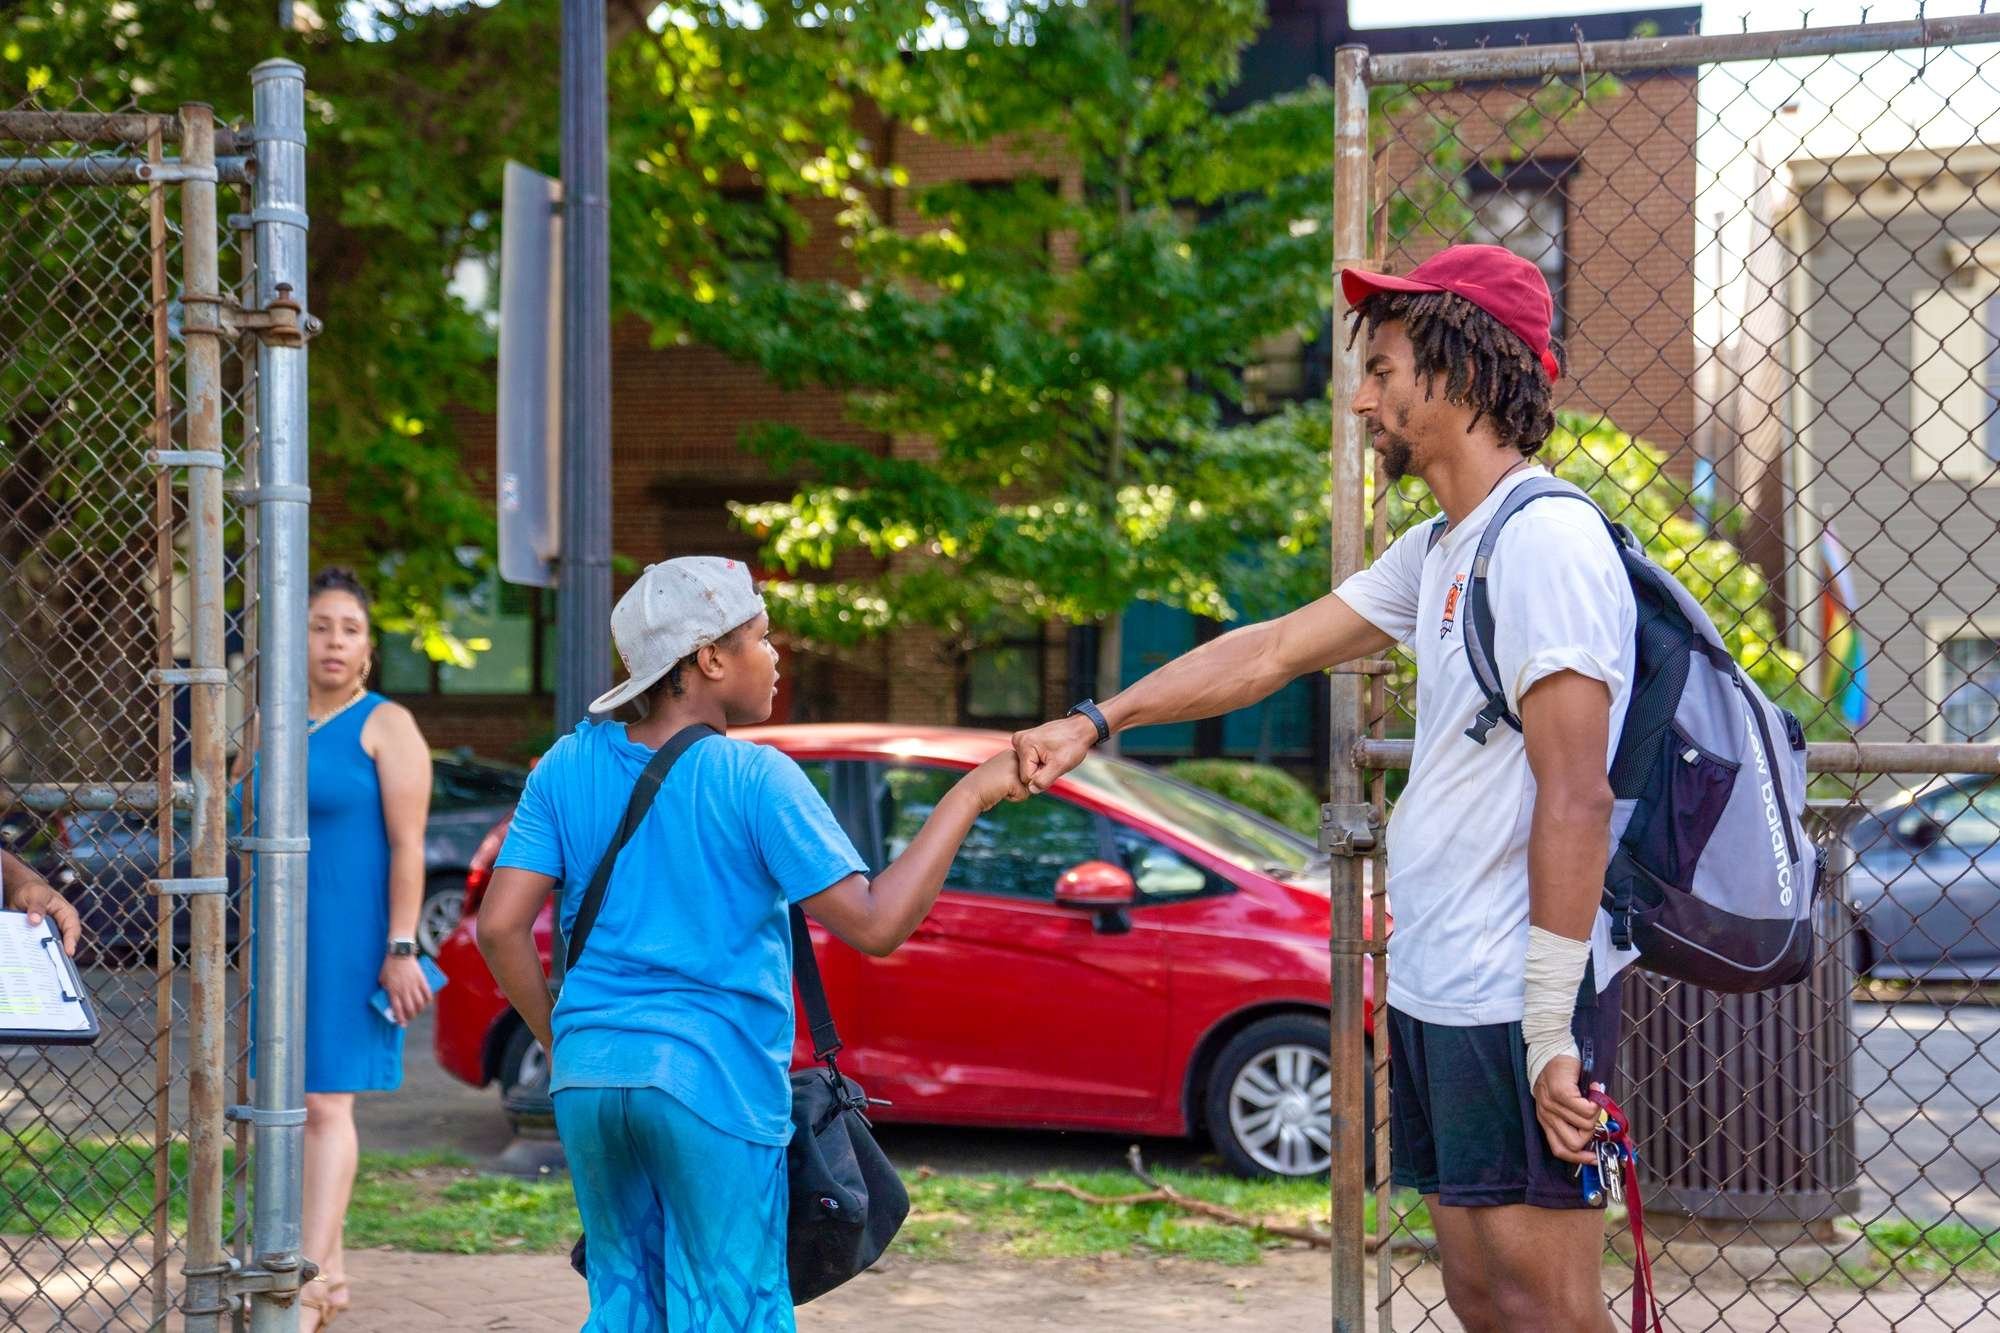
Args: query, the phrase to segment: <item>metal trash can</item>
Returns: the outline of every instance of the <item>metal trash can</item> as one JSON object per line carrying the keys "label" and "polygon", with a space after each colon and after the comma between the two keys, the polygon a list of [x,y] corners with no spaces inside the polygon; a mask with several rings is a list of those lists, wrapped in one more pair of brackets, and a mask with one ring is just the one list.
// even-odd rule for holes
{"label": "metal trash can", "polygon": [[1844,836],[1861,808],[1847,801],[1812,802],[1805,822],[1827,863],[1815,925],[1819,937],[1818,960],[1807,980],[1782,990],[1746,995],[1719,994],[1630,969],[1623,984],[1627,1031],[1621,1054],[1621,1078],[1639,1152],[1647,1212],[1694,1218],[1719,1241],[1741,1237],[1747,1227],[1767,1243],[1830,1238],[1832,1219],[1859,1208],[1852,997],[1855,980],[1846,879],[1853,855]]}

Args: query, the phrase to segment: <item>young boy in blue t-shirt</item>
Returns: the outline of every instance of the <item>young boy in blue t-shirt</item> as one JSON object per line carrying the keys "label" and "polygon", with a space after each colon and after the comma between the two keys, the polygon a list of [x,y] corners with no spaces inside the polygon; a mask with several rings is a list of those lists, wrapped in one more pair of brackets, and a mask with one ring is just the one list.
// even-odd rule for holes
{"label": "young boy in blue t-shirt", "polygon": [[775,748],[713,736],[697,741],[676,760],[648,815],[619,854],[588,944],[553,1010],[531,927],[549,892],[559,884],[565,934],[639,776],[658,749],[683,728],[703,722],[718,731],[768,720],[778,676],[763,603],[742,563],[695,556],[652,566],[614,608],[611,632],[629,679],[590,706],[597,715],[643,699],[643,721],[585,723],[557,743],[532,772],[478,915],[478,942],[500,987],[552,1057],[551,1091],[589,1246],[590,1330],[764,1333],[795,1328],[786,1267],[786,1146],[791,1135],[788,1068],[794,1033],[788,905],[795,904],[847,944],[878,957],[899,947],[928,912],[973,821],[1001,800],[1026,797],[1010,750],[967,774],[940,803],[910,847],[874,879],[800,766]]}

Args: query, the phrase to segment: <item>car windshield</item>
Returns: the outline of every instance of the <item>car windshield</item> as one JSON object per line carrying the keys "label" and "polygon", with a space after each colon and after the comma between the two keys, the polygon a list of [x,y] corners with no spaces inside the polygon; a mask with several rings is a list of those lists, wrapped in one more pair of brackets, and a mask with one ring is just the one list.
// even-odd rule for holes
{"label": "car windshield", "polygon": [[483,761],[454,756],[434,756],[432,810],[437,811],[459,810],[511,805],[519,799],[525,785],[526,771]]}
{"label": "car windshield", "polygon": [[1220,798],[1137,765],[1093,756],[1085,759],[1073,775],[1080,783],[1126,803],[1198,840],[1232,860],[1273,874],[1296,875],[1307,872],[1317,853],[1312,843]]}

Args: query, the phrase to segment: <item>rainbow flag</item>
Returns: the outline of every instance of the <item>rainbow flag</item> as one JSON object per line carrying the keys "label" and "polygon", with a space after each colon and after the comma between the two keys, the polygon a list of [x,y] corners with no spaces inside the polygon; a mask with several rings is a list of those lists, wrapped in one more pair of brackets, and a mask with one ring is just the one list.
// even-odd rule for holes
{"label": "rainbow flag", "polygon": [[1824,567],[1820,595],[1822,642],[1822,697],[1836,706],[1843,721],[1851,728],[1859,728],[1869,719],[1865,646],[1855,616],[1857,602],[1849,572],[1850,560],[1828,524],[1820,532],[1820,556]]}

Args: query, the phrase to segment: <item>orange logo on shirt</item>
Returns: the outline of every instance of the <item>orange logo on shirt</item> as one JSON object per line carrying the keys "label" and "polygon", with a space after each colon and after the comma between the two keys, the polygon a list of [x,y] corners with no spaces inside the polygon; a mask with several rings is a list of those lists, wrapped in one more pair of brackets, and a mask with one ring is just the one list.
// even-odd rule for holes
{"label": "orange logo on shirt", "polygon": [[1440,639],[1450,637],[1454,629],[1456,616],[1460,600],[1465,587],[1466,575],[1462,573],[1455,577],[1445,599],[1440,635]]}

